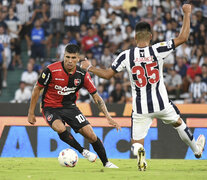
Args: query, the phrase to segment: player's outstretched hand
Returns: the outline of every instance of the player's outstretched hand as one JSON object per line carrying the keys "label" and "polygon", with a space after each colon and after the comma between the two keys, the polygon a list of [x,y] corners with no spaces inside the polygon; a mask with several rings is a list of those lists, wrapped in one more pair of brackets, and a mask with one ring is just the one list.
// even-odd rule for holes
{"label": "player's outstretched hand", "polygon": [[108,123],[117,129],[118,132],[120,130],[121,132],[121,127],[116,121],[111,118],[109,118],[108,121]]}
{"label": "player's outstretched hand", "polygon": [[33,125],[36,123],[36,119],[35,115],[30,115],[29,113],[28,118],[28,122]]}
{"label": "player's outstretched hand", "polygon": [[91,64],[86,57],[84,60],[80,60],[81,65],[80,66],[82,69],[87,70],[88,70],[88,67],[92,65]]}
{"label": "player's outstretched hand", "polygon": [[184,4],[182,7],[183,11],[185,14],[188,13],[190,14],[191,12],[191,5],[189,4]]}

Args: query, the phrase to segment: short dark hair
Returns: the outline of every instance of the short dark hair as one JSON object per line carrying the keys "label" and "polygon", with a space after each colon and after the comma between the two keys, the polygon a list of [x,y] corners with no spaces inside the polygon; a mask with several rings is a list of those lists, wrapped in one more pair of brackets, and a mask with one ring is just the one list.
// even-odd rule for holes
{"label": "short dark hair", "polygon": [[80,47],[78,45],[74,44],[69,44],[65,47],[65,51],[69,53],[79,53],[80,51]]}
{"label": "short dark hair", "polygon": [[23,84],[22,83],[26,84],[26,82],[24,81],[20,81],[19,84]]}
{"label": "short dark hair", "polygon": [[197,76],[201,78],[202,78],[202,75],[197,73],[196,72],[195,77]]}
{"label": "short dark hair", "polygon": [[144,22],[140,22],[136,24],[135,29],[136,33],[142,31],[147,31],[151,33],[151,27],[149,23],[142,21]]}
{"label": "short dark hair", "polygon": [[207,69],[207,64],[203,63],[205,64],[202,64],[202,67],[206,67]]}
{"label": "short dark hair", "polygon": [[130,10],[130,12],[134,12],[132,11],[137,12],[137,7],[131,7]]}

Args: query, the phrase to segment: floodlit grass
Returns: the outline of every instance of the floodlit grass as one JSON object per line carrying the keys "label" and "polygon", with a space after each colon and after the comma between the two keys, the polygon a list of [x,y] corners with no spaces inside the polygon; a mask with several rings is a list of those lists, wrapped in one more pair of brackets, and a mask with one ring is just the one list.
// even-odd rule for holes
{"label": "floodlit grass", "polygon": [[62,180],[115,180],[132,180],[130,179],[143,180],[145,179],[154,180],[207,180],[207,160],[157,160],[148,160],[148,166],[147,171],[143,172],[138,171],[136,164],[136,159],[131,159],[127,160],[123,159],[112,159],[110,160],[120,168],[118,169],[108,169],[103,167],[99,159],[95,163],[91,163],[85,159],[80,159],[75,168],[61,167],[58,162],[56,158],[0,158],[0,180]]}

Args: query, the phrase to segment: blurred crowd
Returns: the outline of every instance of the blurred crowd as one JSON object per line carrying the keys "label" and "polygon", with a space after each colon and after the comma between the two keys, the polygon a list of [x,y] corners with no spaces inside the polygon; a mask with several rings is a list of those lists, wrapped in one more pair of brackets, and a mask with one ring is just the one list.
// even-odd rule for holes
{"label": "blurred crowd", "polygon": [[[0,90],[7,87],[7,77],[10,69],[15,71],[16,68],[27,68],[22,74],[19,87],[12,102],[26,102],[30,99],[32,88],[42,70],[49,64],[55,61],[63,61],[64,46],[68,43],[73,43],[78,44],[81,48],[81,58],[87,57],[93,65],[108,68],[121,51],[136,46],[134,39],[134,28],[136,23],[140,21],[146,21],[151,24],[153,35],[152,44],[162,41],[172,39],[178,35],[182,24],[182,5],[183,1],[177,0],[173,1],[167,0],[0,0],[0,53],[1,75]],[[164,70],[166,86],[171,98],[175,100],[186,103],[206,103],[207,83],[207,0],[191,0],[192,5],[191,26],[189,40],[165,59]],[[91,75],[100,94],[105,102],[114,103],[127,103],[132,101],[130,85],[127,72],[117,73],[117,75],[109,81]],[[79,102],[91,102],[90,97],[86,90],[82,89],[80,93]],[[26,49],[28,57],[27,67],[23,67],[21,56],[22,51]],[[56,52],[56,57],[51,57],[51,50]],[[22,41],[26,41],[26,47],[21,47]]]}

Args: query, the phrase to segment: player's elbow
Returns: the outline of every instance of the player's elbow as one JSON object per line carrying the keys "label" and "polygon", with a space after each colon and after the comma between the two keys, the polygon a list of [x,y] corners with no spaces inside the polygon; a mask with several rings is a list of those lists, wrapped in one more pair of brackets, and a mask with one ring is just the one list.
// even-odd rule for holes
{"label": "player's elbow", "polygon": [[178,37],[174,39],[175,47],[176,47],[184,43],[188,40],[188,36],[178,36]]}
{"label": "player's elbow", "polygon": [[180,44],[181,44],[185,43],[188,39],[188,36],[182,36],[180,37],[179,38]]}
{"label": "player's elbow", "polygon": [[182,40],[184,44],[186,42],[188,41],[188,36],[184,37],[183,38]]}
{"label": "player's elbow", "polygon": [[184,43],[189,40],[188,39],[189,36],[185,34],[183,34],[178,37],[181,43]]}

